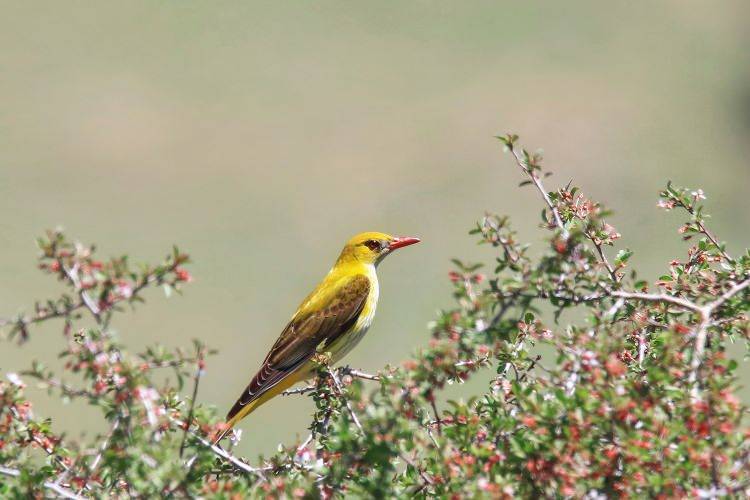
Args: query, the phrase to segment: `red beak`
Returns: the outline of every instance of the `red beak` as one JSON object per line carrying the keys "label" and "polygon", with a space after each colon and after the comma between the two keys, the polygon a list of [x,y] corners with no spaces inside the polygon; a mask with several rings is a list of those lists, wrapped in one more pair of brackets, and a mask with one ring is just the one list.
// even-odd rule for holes
{"label": "red beak", "polygon": [[391,242],[388,247],[389,251],[393,251],[393,250],[414,244],[420,242],[420,239],[415,237],[395,237]]}

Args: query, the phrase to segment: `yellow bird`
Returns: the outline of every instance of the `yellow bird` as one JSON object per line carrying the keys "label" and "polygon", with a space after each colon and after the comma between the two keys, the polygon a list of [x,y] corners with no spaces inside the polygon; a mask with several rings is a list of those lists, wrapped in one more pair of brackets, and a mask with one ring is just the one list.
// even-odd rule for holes
{"label": "yellow bird", "polygon": [[417,243],[420,239],[411,237],[395,237],[379,232],[366,232],[357,235],[347,242],[333,267],[319,285],[303,301],[267,355],[260,368],[227,415],[227,427],[219,439],[238,422],[260,406],[296,383],[312,377],[316,370],[316,363],[312,360],[316,353],[325,352],[330,353],[330,362],[335,363],[351,350],[362,338],[372,323],[379,295],[379,289],[376,268],[383,258],[396,249]]}

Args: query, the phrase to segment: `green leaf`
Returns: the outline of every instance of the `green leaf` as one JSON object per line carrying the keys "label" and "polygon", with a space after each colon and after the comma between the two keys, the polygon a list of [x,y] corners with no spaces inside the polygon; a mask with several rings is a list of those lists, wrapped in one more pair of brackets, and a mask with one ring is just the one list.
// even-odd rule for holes
{"label": "green leaf", "polygon": [[618,268],[624,267],[628,262],[633,253],[630,249],[623,249],[617,252],[615,259],[615,266]]}

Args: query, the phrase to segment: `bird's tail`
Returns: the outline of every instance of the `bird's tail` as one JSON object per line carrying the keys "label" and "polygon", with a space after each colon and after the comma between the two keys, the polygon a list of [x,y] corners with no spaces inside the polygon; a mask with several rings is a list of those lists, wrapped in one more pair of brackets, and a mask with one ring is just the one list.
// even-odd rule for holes
{"label": "bird's tail", "polygon": [[216,446],[227,434],[231,432],[233,427],[229,425],[228,421],[227,423],[227,427],[219,433],[218,437],[212,442],[212,446]]}
{"label": "bird's tail", "polygon": [[267,399],[263,398],[253,401],[240,409],[240,410],[230,417],[229,417],[225,423],[225,427],[219,434],[212,444],[216,445],[229,434],[237,423],[244,418],[264,402]]}
{"label": "bird's tail", "polygon": [[238,401],[228,413],[226,423],[226,428],[219,434],[218,438],[214,441],[214,445],[223,439],[232,429],[236,424],[266,402],[308,376],[310,372],[298,370],[293,376],[288,376],[272,387],[261,394],[255,399],[243,405]]}

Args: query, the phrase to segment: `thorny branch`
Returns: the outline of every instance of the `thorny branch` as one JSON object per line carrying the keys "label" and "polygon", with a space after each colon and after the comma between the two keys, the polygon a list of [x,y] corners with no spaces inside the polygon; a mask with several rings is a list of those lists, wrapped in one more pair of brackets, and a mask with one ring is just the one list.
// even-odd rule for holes
{"label": "thorny branch", "polygon": [[120,418],[117,416],[111,428],[109,433],[102,443],[99,449],[97,454],[91,464],[89,471],[89,476],[94,474],[101,460],[103,455],[107,448],[112,437],[117,431],[120,425]]}
{"label": "thorny branch", "polygon": [[517,151],[514,144],[514,140],[503,141],[509,150],[513,155],[518,165],[521,169],[529,178],[539,192],[548,207],[552,213],[556,224],[561,232],[563,239],[568,239],[569,233],[564,224],[557,208],[550,198],[548,193],[541,180],[536,174],[533,167],[529,163],[527,159]]}
{"label": "thorny branch", "polygon": [[199,384],[204,371],[204,350],[202,346],[197,346],[197,354],[196,356],[197,360],[194,377],[192,396],[187,419],[180,447],[179,456],[183,456],[188,433],[189,427],[192,425]]}
{"label": "thorny branch", "polygon": [[[697,214],[693,204],[686,203],[678,196],[674,196],[670,194],[671,184],[670,182],[665,193],[674,204],[683,208],[692,216],[698,228],[699,232],[705,236],[721,254],[724,259],[728,262],[734,262],[734,260],[722,246],[714,234],[708,228],[704,223],[702,217]],[[699,190],[699,192],[695,194],[694,200],[696,200],[699,193],[702,195],[702,191]]]}
{"label": "thorny branch", "polygon": [[701,321],[695,331],[695,341],[688,380],[693,386],[693,395],[697,397],[699,389],[699,372],[703,361],[707,340],[708,329],[711,323],[712,314],[728,300],[750,286],[750,276],[743,281],[736,284],[714,301],[705,306],[701,310]]}
{"label": "thorny branch", "polygon": [[346,366],[343,370],[343,374],[348,374],[354,377],[367,380],[376,381],[380,380],[381,375],[374,375],[355,369],[350,368]]}
{"label": "thorny branch", "polygon": [[[259,468],[253,467],[239,459],[219,446],[211,443],[195,431],[188,429],[188,433],[196,439],[200,444],[209,449],[215,454],[221,458],[229,462],[239,468],[249,473],[254,474],[263,479],[265,478],[264,472],[273,469],[270,467]],[[169,420],[179,428],[187,428],[187,424],[171,416]]]}
{"label": "thorny branch", "polygon": [[[371,381],[379,381],[381,376],[379,375],[374,375],[346,366],[337,369],[342,375],[349,375],[353,377]],[[305,394],[315,390],[317,386],[314,384],[310,384],[305,386],[286,390],[281,393],[282,396]]]}
{"label": "thorny branch", "polygon": [[[69,318],[74,313],[87,307],[95,318],[100,318],[100,311],[98,307],[81,287],[72,271],[65,267],[61,267],[76,290],[80,292],[79,300],[60,306],[49,306],[39,307],[34,316],[22,315],[16,318],[0,318],[0,327],[13,326],[23,332],[31,325],[57,318]],[[150,272],[134,287],[129,297],[116,297],[111,301],[110,307],[120,303],[134,300],[143,289],[153,284],[161,284],[164,279],[164,274],[173,272],[179,268],[181,262],[175,261],[165,268],[162,273]]]}
{"label": "thorny branch", "polygon": [[[45,481],[43,484],[44,488],[49,489],[61,497],[76,500],[84,500],[84,498],[73,491],[53,482]],[[0,466],[0,474],[2,474],[11,477],[18,477],[21,475],[21,471],[3,466]]]}
{"label": "thorny branch", "polygon": [[341,383],[337,374],[335,370],[327,366],[327,371],[335,385],[338,395],[344,403],[353,421],[360,432],[364,432],[363,428],[356,414],[352,408],[349,399],[345,397]]}
{"label": "thorny branch", "polygon": [[54,378],[44,377],[39,373],[34,371],[24,371],[20,374],[27,376],[34,377],[42,384],[59,389],[62,394],[70,398],[77,397],[98,398],[100,395],[88,390],[75,387],[65,383],[62,381]]}
{"label": "thorny branch", "polygon": [[611,296],[632,300],[636,300],[650,302],[656,302],[672,304],[697,313],[701,313],[702,309],[700,306],[686,299],[666,294],[656,294],[617,290],[609,292]]}
{"label": "thorny branch", "polygon": [[310,384],[312,385],[308,385],[301,387],[292,389],[288,389],[282,392],[281,395],[284,396],[304,394],[315,390],[317,386]]}
{"label": "thorny branch", "polygon": [[636,292],[616,291],[610,291],[611,296],[626,299],[664,303],[675,305],[698,314],[701,319],[693,333],[694,341],[693,354],[690,366],[688,381],[692,387],[693,395],[697,397],[699,384],[698,376],[704,357],[708,333],[708,329],[711,325],[713,313],[728,300],[750,286],[750,276],[732,286],[714,301],[704,305],[699,305],[687,299],[665,294],[653,294]]}
{"label": "thorny branch", "polygon": [[601,243],[597,239],[592,236],[587,234],[587,236],[594,246],[596,250],[600,260],[607,270],[611,278],[614,283],[619,283],[620,279],[616,272],[614,268],[610,263],[604,252]]}
{"label": "thorny branch", "polygon": [[100,313],[101,312],[98,306],[91,298],[82,286],[78,277],[78,269],[77,265],[69,269],[61,259],[57,260],[59,266],[64,272],[67,278],[80,297],[81,301],[90,312],[98,324],[102,324],[102,319]]}

